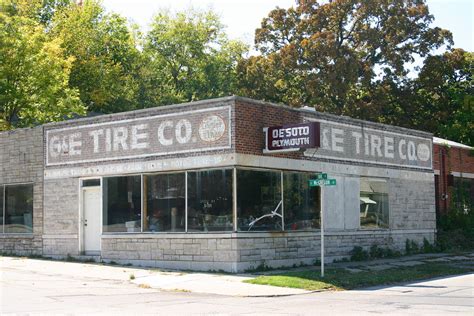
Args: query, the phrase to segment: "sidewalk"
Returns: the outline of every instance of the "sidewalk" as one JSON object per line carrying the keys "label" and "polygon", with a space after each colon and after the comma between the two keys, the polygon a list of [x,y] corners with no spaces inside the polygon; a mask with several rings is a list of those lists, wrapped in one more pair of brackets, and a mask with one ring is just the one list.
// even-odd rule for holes
{"label": "sidewalk", "polygon": [[[69,278],[81,277],[96,280],[111,280],[126,283],[130,282],[144,289],[148,288],[157,289],[161,291],[174,291],[221,295],[255,297],[285,296],[312,293],[305,290],[244,283],[242,281],[261,275],[277,274],[287,271],[298,271],[307,270],[319,271],[319,267],[313,266],[303,267],[287,270],[273,270],[262,273],[246,274],[225,274],[190,272],[164,271],[153,269],[116,266],[88,263],[80,263],[10,257],[0,257],[1,269],[27,270],[45,274],[54,274]],[[348,262],[328,264],[327,268],[341,268],[353,272],[382,270],[404,266],[412,266],[432,262],[451,262],[461,265],[474,266],[474,253],[467,253],[462,255],[444,254],[422,254],[392,259],[387,259],[359,262]]]}
{"label": "sidewalk", "polygon": [[[418,254],[387,259],[380,259],[365,261],[361,261],[341,262],[326,264],[326,268],[341,268],[351,272],[374,271],[378,271],[390,269],[402,266],[414,266],[432,262],[461,262],[458,264],[474,266],[474,253],[464,253],[460,255],[445,253],[429,253],[425,254]],[[320,266],[309,266],[307,267],[296,268],[284,271],[320,271]],[[272,271],[268,271],[264,273],[256,273],[259,275],[268,275],[281,273],[284,270],[276,270]]]}

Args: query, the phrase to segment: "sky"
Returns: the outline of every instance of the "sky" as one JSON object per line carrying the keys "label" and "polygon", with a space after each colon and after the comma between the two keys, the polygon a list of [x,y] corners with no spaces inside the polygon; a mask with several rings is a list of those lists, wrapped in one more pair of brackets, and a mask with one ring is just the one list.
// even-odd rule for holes
{"label": "sky", "polygon": [[[190,7],[203,10],[211,9],[221,17],[221,22],[227,27],[226,32],[231,39],[239,39],[250,45],[253,45],[254,33],[255,29],[259,27],[262,19],[267,16],[270,11],[276,7],[287,8],[295,5],[295,0],[175,0],[103,0],[103,4],[109,12],[116,12],[139,24],[143,31],[147,30],[154,14],[163,9],[167,9],[173,12],[184,10]],[[430,12],[435,18],[433,25],[447,29],[452,32],[455,43],[454,47],[459,47],[469,51],[474,51],[474,0],[427,0]]]}

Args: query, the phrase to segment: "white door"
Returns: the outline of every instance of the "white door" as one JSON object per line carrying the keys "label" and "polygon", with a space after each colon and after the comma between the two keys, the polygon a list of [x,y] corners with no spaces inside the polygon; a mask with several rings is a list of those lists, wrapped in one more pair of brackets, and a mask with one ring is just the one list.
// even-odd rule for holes
{"label": "white door", "polygon": [[93,255],[100,254],[101,228],[101,204],[100,187],[87,187],[83,189],[83,218],[82,225],[83,223],[84,243],[84,251],[86,255]]}

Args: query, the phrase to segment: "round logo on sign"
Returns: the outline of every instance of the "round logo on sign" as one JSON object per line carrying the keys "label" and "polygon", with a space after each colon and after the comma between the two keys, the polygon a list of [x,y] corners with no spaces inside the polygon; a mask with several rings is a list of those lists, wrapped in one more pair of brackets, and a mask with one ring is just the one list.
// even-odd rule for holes
{"label": "round logo on sign", "polygon": [[417,149],[417,155],[419,160],[422,161],[427,161],[430,159],[430,155],[431,155],[429,146],[426,144],[418,144]]}
{"label": "round logo on sign", "polygon": [[219,116],[215,115],[211,115],[204,118],[201,122],[199,126],[199,134],[201,139],[207,142],[214,142],[220,139],[224,134],[226,128],[224,120]]}

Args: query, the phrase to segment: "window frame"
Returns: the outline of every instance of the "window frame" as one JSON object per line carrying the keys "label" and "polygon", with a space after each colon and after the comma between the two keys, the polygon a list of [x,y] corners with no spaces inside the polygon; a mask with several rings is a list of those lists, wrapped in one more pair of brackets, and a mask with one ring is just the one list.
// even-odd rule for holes
{"label": "window frame", "polygon": [[[388,211],[387,220],[388,220],[387,227],[380,227],[378,224],[376,227],[372,227],[362,226],[361,222],[360,211],[360,206],[359,209],[359,230],[364,231],[377,230],[381,230],[385,231],[391,229],[391,221],[392,223],[391,216],[390,200],[389,183],[389,178],[382,177],[366,176],[359,176],[359,202],[360,200],[362,191],[360,187],[360,186],[362,179],[379,181],[382,180],[384,181],[386,185],[387,193],[382,194],[386,194],[387,202],[387,207]],[[380,192],[376,192],[374,193],[379,193],[380,195]]]}
{"label": "window frame", "polygon": [[[102,222],[101,229],[102,233],[101,234],[105,235],[132,234],[143,233],[143,173],[133,173],[131,174],[107,175],[108,176],[94,177],[84,178],[85,180],[92,179],[100,178],[101,197],[102,203],[101,207],[102,211],[102,215],[101,222]],[[126,177],[133,177],[136,176],[140,176],[140,190],[141,200],[140,204],[141,208],[140,217],[141,217],[140,224],[140,232],[130,232],[126,231],[122,232],[108,232],[104,231],[104,187],[105,179],[109,178]],[[80,183],[82,189],[82,180]]]}
{"label": "window frame", "polygon": [[[315,232],[320,231],[320,228],[304,229],[294,231],[285,229],[285,206],[284,200],[285,196],[284,187],[284,181],[285,173],[298,173],[307,174],[311,177],[315,177],[323,171],[312,171],[290,170],[256,167],[242,166],[237,165],[231,166],[189,169],[183,170],[168,170],[164,171],[109,175],[98,177],[89,177],[84,179],[100,179],[100,183],[102,198],[104,193],[103,186],[107,178],[140,176],[141,210],[140,232],[106,232],[102,231],[102,234],[108,235],[131,234],[153,234],[157,235],[164,234],[209,234],[216,233],[220,234],[241,233],[258,233],[281,232],[297,233],[302,232]],[[188,210],[189,206],[188,197],[188,183],[189,185],[188,173],[195,172],[212,171],[215,170],[231,170],[232,174],[232,230],[224,231],[206,232],[204,231],[188,232]],[[281,209],[281,221],[282,229],[274,231],[269,230],[253,231],[244,231],[238,229],[238,214],[237,210],[238,206],[238,170],[242,170],[262,172],[270,172],[279,173],[280,187],[280,198],[282,202]],[[144,231],[144,223],[145,219],[144,215],[145,199],[145,177],[150,176],[165,175],[167,174],[184,174],[185,178],[184,190],[185,196],[185,207],[184,211],[185,215],[185,224],[184,231],[173,232],[169,231]],[[82,178],[79,186],[82,188]],[[319,199],[323,199],[322,195]]]}
{"label": "window frame", "polygon": [[[34,204],[35,204],[34,195],[35,182],[19,182],[21,183],[16,183],[0,184],[0,187],[3,192],[2,204],[3,208],[2,210],[3,212],[2,217],[3,215],[3,224],[1,225],[1,229],[0,234],[3,235],[33,235],[34,233],[34,218],[33,214],[35,213],[35,209]],[[32,187],[32,223],[31,232],[5,232],[6,207],[6,188],[9,186],[19,186],[21,185],[31,185]]]}
{"label": "window frame", "polygon": [[[180,234],[187,233],[187,192],[187,175],[189,170],[177,170],[173,171],[166,171],[158,172],[142,173],[141,175],[142,199],[142,212],[141,216],[142,220],[141,233],[148,234]],[[169,231],[159,231],[155,232],[151,231],[144,231],[144,222],[145,218],[144,213],[145,197],[144,193],[145,181],[145,177],[148,176],[171,175],[169,174],[184,174],[185,179],[184,183],[185,187],[184,189],[185,197],[184,195],[185,205],[184,215],[185,217],[185,222],[184,231],[175,231],[177,232]],[[216,169],[218,168],[213,168]]]}

